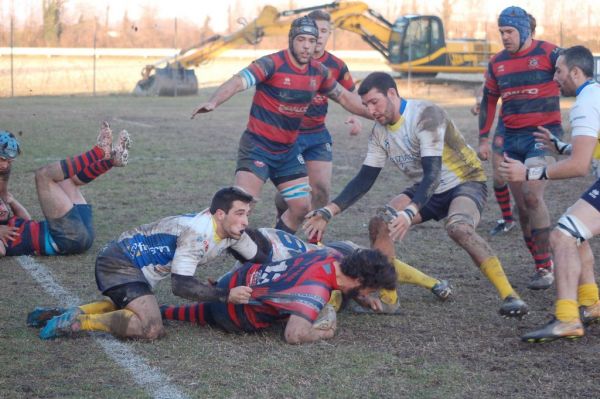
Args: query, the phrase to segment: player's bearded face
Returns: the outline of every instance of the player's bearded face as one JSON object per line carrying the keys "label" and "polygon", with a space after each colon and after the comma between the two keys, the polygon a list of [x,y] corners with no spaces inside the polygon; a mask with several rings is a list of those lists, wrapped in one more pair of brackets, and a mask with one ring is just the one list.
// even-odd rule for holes
{"label": "player's bearded face", "polygon": [[296,62],[301,65],[309,63],[315,52],[317,38],[316,40],[315,36],[302,34],[295,37],[292,42],[292,52]]}
{"label": "player's bearded face", "polygon": [[554,81],[556,81],[559,86],[562,95],[568,97],[576,95],[577,87],[571,75],[572,72],[565,63],[564,56],[560,56],[556,63],[556,68],[554,76]]}
{"label": "player's bearded face", "polygon": [[383,125],[394,124],[395,106],[389,95],[379,92],[375,87],[361,97],[363,103],[372,117],[378,122]]}

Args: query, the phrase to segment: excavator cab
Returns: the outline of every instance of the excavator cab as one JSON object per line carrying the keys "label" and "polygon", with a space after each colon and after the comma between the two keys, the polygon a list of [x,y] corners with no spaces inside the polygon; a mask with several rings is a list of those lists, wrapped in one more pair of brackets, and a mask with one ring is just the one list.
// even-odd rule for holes
{"label": "excavator cab", "polygon": [[[393,25],[389,45],[389,60],[391,64],[396,64],[419,61],[428,65],[448,65],[447,53],[438,50],[445,48],[445,40],[443,24],[440,18],[436,16],[422,15],[410,15],[398,18]],[[440,53],[438,57],[436,53]]]}

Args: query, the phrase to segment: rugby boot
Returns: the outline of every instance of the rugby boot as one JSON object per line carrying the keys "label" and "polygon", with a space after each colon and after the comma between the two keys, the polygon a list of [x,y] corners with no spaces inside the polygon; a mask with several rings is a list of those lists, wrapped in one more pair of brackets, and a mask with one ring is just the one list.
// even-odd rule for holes
{"label": "rugby boot", "polygon": [[313,323],[313,328],[321,330],[329,330],[335,325],[337,318],[336,312],[334,307],[330,304],[326,304],[323,308],[319,314],[317,318]]}
{"label": "rugby boot", "polygon": [[446,280],[440,280],[431,288],[431,292],[440,300],[442,301],[446,301],[452,294],[452,288],[448,281]]}
{"label": "rugby boot", "polygon": [[119,133],[119,139],[117,145],[113,147],[112,152],[111,158],[113,161],[113,166],[117,167],[121,167],[127,165],[128,161],[128,155],[129,149],[131,145],[131,139],[127,131],[124,130]]}
{"label": "rugby boot", "polygon": [[44,327],[49,320],[56,316],[60,315],[65,312],[68,308],[54,307],[37,307],[27,315],[26,324],[31,327],[40,328]]}
{"label": "rugby boot", "polygon": [[524,342],[533,343],[540,343],[549,342],[554,340],[563,338],[570,339],[574,339],[581,338],[584,334],[584,329],[581,321],[577,319],[570,322],[563,322],[553,317],[552,320],[543,327],[537,330],[532,331],[523,335],[520,339]]}
{"label": "rugby boot", "polygon": [[489,235],[494,236],[500,234],[504,234],[508,232],[513,229],[515,225],[515,221],[509,222],[507,222],[503,219],[498,219],[497,222],[496,226],[489,231]]}
{"label": "rugby boot", "polygon": [[509,295],[504,299],[502,304],[499,310],[500,315],[506,318],[512,317],[521,318],[528,313],[528,306],[523,300],[518,297],[513,295]]}
{"label": "rugby boot", "polygon": [[594,304],[589,306],[580,306],[579,309],[580,317],[582,324],[586,327],[593,324],[600,322],[600,300]]}
{"label": "rugby boot", "polygon": [[73,326],[78,323],[77,317],[83,312],[77,307],[67,309],[64,313],[49,320],[39,334],[40,338],[45,340],[52,339],[62,336],[70,335],[74,333]]}
{"label": "rugby boot", "polygon": [[103,159],[110,159],[112,151],[112,142],[113,140],[112,131],[107,121],[102,121],[100,131],[97,140],[97,146],[103,150],[104,154]]}
{"label": "rugby boot", "polygon": [[554,275],[551,267],[547,268],[538,268],[535,273],[532,277],[527,287],[532,290],[543,290],[547,289],[551,287],[554,281]]}

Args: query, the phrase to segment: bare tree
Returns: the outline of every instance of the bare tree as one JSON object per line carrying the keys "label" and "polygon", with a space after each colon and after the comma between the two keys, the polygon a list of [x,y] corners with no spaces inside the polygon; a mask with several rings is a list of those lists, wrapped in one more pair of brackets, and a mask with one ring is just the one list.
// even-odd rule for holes
{"label": "bare tree", "polygon": [[44,39],[47,45],[58,45],[63,31],[63,26],[61,22],[61,16],[64,4],[64,0],[43,0],[42,8],[43,16],[43,23]]}

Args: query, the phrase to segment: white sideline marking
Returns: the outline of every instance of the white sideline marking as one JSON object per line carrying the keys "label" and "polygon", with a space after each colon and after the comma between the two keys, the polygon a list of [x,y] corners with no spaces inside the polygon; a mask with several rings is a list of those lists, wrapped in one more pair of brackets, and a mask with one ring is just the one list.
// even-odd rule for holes
{"label": "white sideline marking", "polygon": [[143,127],[150,128],[154,128],[155,126],[148,124],[143,123],[141,122],[137,122],[119,118],[113,118],[113,120],[118,122],[127,123],[138,126]]}
{"label": "white sideline marking", "polygon": [[[136,383],[148,393],[152,398],[161,399],[186,399],[187,397],[174,386],[166,382],[168,378],[157,369],[148,365],[145,359],[134,352],[128,345],[109,336],[93,337],[110,358],[130,373]],[[17,258],[18,262],[42,287],[46,292],[59,301],[61,306],[75,306],[82,303],[76,295],[70,293],[55,281],[50,271],[44,266],[29,256],[21,256]]]}

